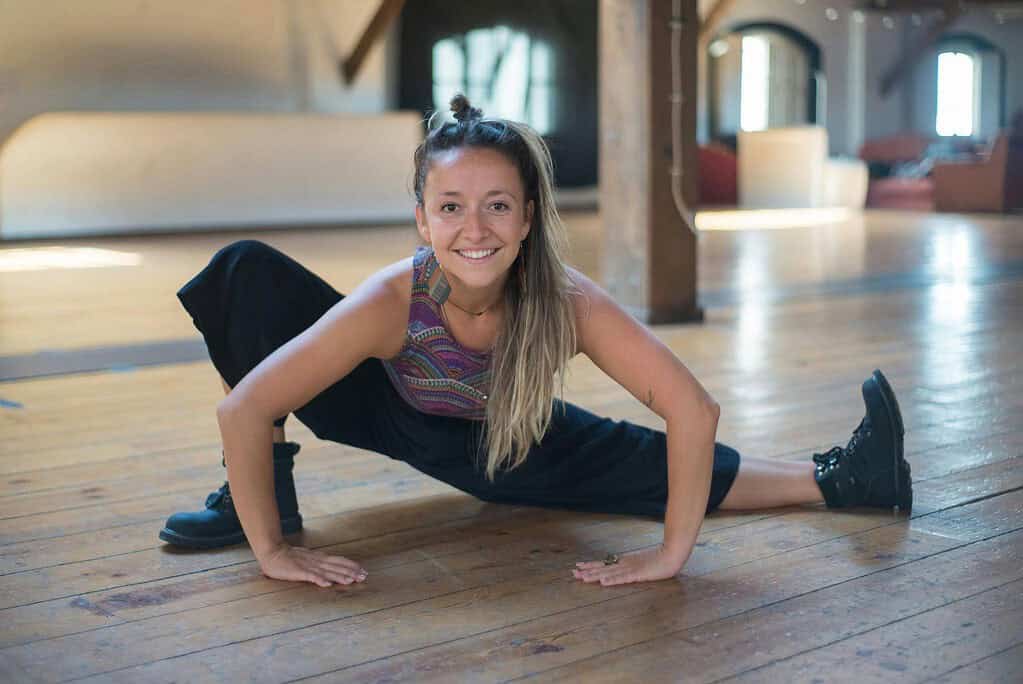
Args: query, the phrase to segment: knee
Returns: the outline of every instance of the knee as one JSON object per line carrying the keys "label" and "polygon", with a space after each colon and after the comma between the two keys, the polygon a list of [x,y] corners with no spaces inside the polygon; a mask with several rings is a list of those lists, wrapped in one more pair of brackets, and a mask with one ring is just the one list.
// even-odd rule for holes
{"label": "knee", "polygon": [[220,249],[213,259],[220,259],[234,262],[247,261],[264,258],[268,255],[277,254],[276,250],[265,243],[257,240],[249,239],[243,239],[231,243]]}
{"label": "knee", "polygon": [[236,277],[241,273],[266,272],[268,267],[281,261],[284,256],[279,251],[267,244],[258,240],[246,239],[233,242],[220,249],[214,256],[211,261],[222,269],[232,277]]}

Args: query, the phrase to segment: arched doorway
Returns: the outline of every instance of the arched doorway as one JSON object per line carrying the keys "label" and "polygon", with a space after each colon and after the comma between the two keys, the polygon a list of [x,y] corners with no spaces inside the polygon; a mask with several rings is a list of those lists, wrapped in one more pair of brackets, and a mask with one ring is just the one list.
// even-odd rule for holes
{"label": "arched doorway", "polygon": [[769,22],[755,22],[735,25],[723,31],[708,44],[708,128],[711,139],[732,141],[739,130],[755,130],[772,127],[820,123],[822,113],[818,105],[818,93],[822,92],[823,73],[820,46],[805,34],[787,25]]}

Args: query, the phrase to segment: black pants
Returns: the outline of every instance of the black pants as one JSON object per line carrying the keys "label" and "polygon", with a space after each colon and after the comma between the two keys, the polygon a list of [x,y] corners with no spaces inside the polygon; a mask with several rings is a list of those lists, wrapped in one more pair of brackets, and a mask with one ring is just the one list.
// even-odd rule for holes
{"label": "black pants", "polygon": [[[541,442],[532,448],[526,462],[511,472],[499,473],[492,484],[485,478],[481,448],[481,422],[424,414],[409,406],[393,388],[379,360],[369,359],[294,413],[317,437],[385,454],[483,500],[604,512],[664,516],[667,493],[667,455],[665,433],[637,425],[601,418],[571,404],[556,401],[551,427]],[[270,353],[309,327],[342,297],[329,284],[287,256],[259,241],[243,240],[221,249],[204,269],[181,288],[177,295],[205,338],[211,361],[232,388]],[[722,502],[738,471],[739,454],[730,447],[716,443],[708,512]]]}

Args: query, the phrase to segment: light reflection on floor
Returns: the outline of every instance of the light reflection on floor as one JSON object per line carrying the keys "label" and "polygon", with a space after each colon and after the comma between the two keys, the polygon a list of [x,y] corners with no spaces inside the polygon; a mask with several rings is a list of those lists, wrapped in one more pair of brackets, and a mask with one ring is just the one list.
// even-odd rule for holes
{"label": "light reflection on floor", "polygon": [[699,231],[734,231],[786,229],[812,227],[845,222],[859,212],[841,207],[826,207],[820,208],[752,209],[726,210],[709,210],[697,212],[694,220]]}
{"label": "light reflection on floor", "polygon": [[139,266],[142,262],[142,254],[87,247],[48,246],[49,247],[36,247],[0,249],[0,273],[8,272],[41,271],[57,269],[101,268],[131,266]]}
{"label": "light reflection on floor", "polygon": [[[867,375],[875,365],[886,369],[906,395],[907,422],[916,429],[945,424],[950,431],[977,411],[974,398],[984,396],[986,385],[997,395],[1002,368],[1014,368],[1013,347],[1022,317],[1018,283],[1023,282],[1023,216],[924,214],[889,211],[851,212],[837,222],[805,226],[797,219],[814,214],[794,209],[792,225],[779,225],[785,211],[769,212],[770,220],[756,221],[761,212],[729,212],[729,222],[700,234],[700,293],[712,316],[721,320],[725,337],[718,346],[717,370],[729,372],[728,394],[733,418],[750,425],[771,412],[771,405],[799,388],[790,384],[800,367],[817,369],[817,383],[833,382],[834,369],[852,367]],[[854,402],[859,388],[836,385],[836,393],[845,391]],[[835,349],[855,349],[855,356],[843,358]]]}

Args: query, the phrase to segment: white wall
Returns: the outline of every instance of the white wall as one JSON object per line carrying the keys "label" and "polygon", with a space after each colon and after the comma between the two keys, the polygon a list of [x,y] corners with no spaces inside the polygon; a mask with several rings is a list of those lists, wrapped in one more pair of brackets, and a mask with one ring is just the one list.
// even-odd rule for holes
{"label": "white wall", "polygon": [[[902,59],[902,53],[909,37],[907,27],[911,24],[907,18],[892,14],[891,28],[886,27],[883,21],[884,15],[874,12],[864,12],[862,26],[865,38],[863,46],[865,51],[862,61],[866,71],[864,81],[863,136],[861,140],[894,135],[911,130],[912,89],[908,88],[906,80],[886,97],[881,97],[880,92],[881,83],[890,69]],[[860,145],[856,145],[849,153],[855,153]]]}
{"label": "white wall", "polygon": [[379,4],[377,0],[187,0],[175,2],[152,0],[0,0],[0,143],[19,125],[39,112],[63,110],[170,111],[228,110],[283,112],[329,112],[378,113],[394,106],[394,31],[370,52],[355,83],[346,87],[338,74],[338,63],[351,50]]}

